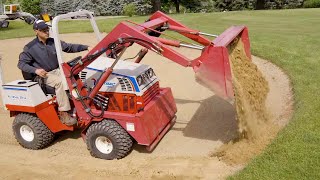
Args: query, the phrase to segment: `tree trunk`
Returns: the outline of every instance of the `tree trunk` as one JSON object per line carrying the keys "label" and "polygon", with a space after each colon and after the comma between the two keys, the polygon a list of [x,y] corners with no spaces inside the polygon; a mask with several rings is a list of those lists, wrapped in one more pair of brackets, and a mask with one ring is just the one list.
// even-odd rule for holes
{"label": "tree trunk", "polygon": [[174,2],[176,9],[176,13],[180,13],[180,7],[179,9],[180,1],[181,0],[174,0]]}
{"label": "tree trunk", "polygon": [[257,0],[256,7],[255,9],[258,10],[264,9],[265,5],[265,0]]}
{"label": "tree trunk", "polygon": [[152,0],[151,3],[152,1],[153,12],[155,12],[159,10],[161,10],[161,0]]}

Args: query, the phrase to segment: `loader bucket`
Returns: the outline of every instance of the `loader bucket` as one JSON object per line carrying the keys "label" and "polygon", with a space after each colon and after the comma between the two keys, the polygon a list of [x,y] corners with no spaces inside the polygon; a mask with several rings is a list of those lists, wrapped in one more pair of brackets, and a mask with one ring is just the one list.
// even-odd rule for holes
{"label": "loader bucket", "polygon": [[243,26],[232,26],[216,38],[213,42],[213,44],[206,47],[199,58],[199,62],[203,62],[199,65],[194,67],[195,74],[197,82],[207,87],[213,91],[216,95],[230,102],[234,102],[234,96],[232,80],[232,75],[230,57],[229,59],[231,45],[236,42],[243,43],[243,47],[244,53],[247,57],[247,59],[251,60],[250,46],[247,27]]}

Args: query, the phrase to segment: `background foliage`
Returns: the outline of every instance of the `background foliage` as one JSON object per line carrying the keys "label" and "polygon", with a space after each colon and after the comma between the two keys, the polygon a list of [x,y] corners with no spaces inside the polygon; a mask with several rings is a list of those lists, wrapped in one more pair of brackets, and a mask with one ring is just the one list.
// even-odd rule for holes
{"label": "background foliage", "polygon": [[110,0],[42,0],[42,4],[41,5],[42,9],[50,14],[55,15],[56,15],[72,11],[76,11],[80,9],[85,9],[91,11],[93,11],[97,16],[104,15],[120,15],[124,14],[124,7],[129,4],[131,3],[133,4],[135,9],[136,9],[135,14],[139,15],[143,15],[151,13],[151,9],[152,7],[148,1],[144,0],[116,0],[118,1]]}
{"label": "background foliage", "polygon": [[51,15],[56,15],[72,11],[76,11],[80,9],[85,9],[94,12],[96,16],[105,15],[125,15],[125,8],[129,3],[131,9],[135,9],[132,15],[146,15],[158,10],[161,10],[167,13],[213,12],[218,11],[236,11],[243,10],[266,9],[281,9],[306,8],[315,8],[320,7],[320,0],[115,0],[117,1],[111,0],[0,0],[3,4],[20,3],[24,11],[36,14],[43,12],[47,12]]}
{"label": "background foliage", "polygon": [[306,0],[303,5],[304,8],[320,8],[320,0]]}

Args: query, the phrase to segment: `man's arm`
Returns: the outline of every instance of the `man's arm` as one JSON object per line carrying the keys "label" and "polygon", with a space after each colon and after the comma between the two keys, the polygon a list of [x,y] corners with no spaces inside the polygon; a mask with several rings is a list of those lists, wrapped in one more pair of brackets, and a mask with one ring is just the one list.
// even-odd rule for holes
{"label": "man's arm", "polygon": [[62,52],[63,51],[69,53],[81,52],[82,51],[88,50],[88,46],[87,45],[75,44],[67,43],[63,41],[61,41]]}
{"label": "man's arm", "polygon": [[20,53],[19,58],[18,65],[17,65],[19,69],[20,69],[25,72],[30,73],[35,73],[36,69],[36,68],[30,65],[31,64],[33,59],[32,58],[32,57],[28,51],[28,47],[25,47],[22,53]]}
{"label": "man's arm", "polygon": [[[18,68],[22,70],[24,72],[30,73],[32,74],[36,74],[42,77],[46,77],[47,72],[44,69],[40,68],[37,69],[37,68],[30,65],[32,63],[33,59],[31,55],[28,51],[28,47],[26,46],[23,51],[19,56]],[[32,78],[30,77],[25,77],[23,74],[24,78]],[[28,76],[30,75],[25,75]]]}

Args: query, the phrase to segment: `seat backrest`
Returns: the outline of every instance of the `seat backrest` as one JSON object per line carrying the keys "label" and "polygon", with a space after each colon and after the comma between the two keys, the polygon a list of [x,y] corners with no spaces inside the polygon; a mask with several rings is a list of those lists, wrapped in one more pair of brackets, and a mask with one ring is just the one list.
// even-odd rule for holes
{"label": "seat backrest", "polygon": [[33,73],[29,73],[22,71],[23,78],[26,80],[31,80],[35,82],[38,82],[39,85],[45,94],[50,94],[55,95],[55,88],[47,85],[44,83],[44,79],[41,77]]}
{"label": "seat backrest", "polygon": [[33,73],[29,73],[27,72],[21,71],[24,79],[27,80],[32,80],[32,82],[37,75]]}

